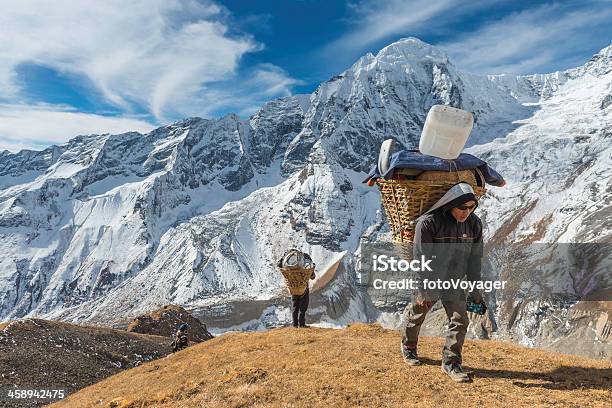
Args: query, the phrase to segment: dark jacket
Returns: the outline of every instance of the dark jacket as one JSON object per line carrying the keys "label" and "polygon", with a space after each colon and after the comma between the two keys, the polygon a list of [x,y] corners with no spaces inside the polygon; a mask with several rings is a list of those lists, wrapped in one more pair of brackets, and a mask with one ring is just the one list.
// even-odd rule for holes
{"label": "dark jacket", "polygon": [[173,347],[173,351],[178,351],[183,349],[187,347],[188,345],[188,335],[186,331],[179,330],[175,333],[172,345]]}
{"label": "dark jacket", "polygon": [[477,201],[472,189],[467,183],[459,183],[453,187],[429,210],[416,220],[413,253],[415,260],[425,254],[427,259],[433,259],[432,265],[435,273],[424,272],[420,274],[421,278],[436,279],[462,279],[466,277],[470,281],[481,281],[481,267],[483,252],[482,222],[479,217],[472,212],[463,223],[457,222],[450,212],[451,209],[469,201]]}

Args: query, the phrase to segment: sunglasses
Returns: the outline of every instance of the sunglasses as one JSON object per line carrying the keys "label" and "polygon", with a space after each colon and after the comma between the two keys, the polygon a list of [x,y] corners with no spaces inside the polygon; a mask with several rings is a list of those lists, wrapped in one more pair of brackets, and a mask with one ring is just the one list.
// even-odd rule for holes
{"label": "sunglasses", "polygon": [[472,210],[477,206],[475,205],[469,206],[463,205],[461,205],[457,207],[458,209],[463,211],[468,210]]}

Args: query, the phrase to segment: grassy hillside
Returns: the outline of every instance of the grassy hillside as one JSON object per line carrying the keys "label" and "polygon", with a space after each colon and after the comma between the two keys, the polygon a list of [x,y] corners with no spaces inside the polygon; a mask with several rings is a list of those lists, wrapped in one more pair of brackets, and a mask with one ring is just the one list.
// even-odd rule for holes
{"label": "grassy hillside", "polygon": [[309,406],[344,407],[367,406],[374,407],[421,406],[576,406],[608,406],[612,398],[612,362],[595,360],[520,347],[495,341],[467,341],[464,350],[464,367],[473,371],[473,383],[455,384],[440,371],[442,339],[424,337],[419,348],[424,362],[423,366],[409,367],[403,362],[399,350],[399,334],[373,325],[356,324],[344,330],[283,328],[261,333],[231,333],[189,348],[183,351],[123,372],[84,389],[52,407],[304,407]]}

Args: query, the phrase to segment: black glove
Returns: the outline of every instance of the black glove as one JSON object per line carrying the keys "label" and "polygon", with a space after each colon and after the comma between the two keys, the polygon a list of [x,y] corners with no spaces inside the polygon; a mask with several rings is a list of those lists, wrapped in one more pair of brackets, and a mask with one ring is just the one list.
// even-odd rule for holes
{"label": "black glove", "polygon": [[473,298],[472,297],[468,297],[467,302],[467,311],[475,313],[479,315],[485,315],[487,310],[487,306],[485,302],[483,301],[479,302],[475,302]]}
{"label": "black glove", "polygon": [[484,303],[484,301],[482,295],[479,290],[475,289],[471,292],[468,295],[468,299],[470,299],[475,303],[479,304],[480,303]]}

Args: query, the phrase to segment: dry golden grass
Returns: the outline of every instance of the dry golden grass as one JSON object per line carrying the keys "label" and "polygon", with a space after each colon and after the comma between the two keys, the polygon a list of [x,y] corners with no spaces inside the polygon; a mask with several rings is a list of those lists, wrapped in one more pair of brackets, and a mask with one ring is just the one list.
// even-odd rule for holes
{"label": "dry golden grass", "polygon": [[419,351],[425,365],[414,367],[407,366],[400,356],[399,333],[371,325],[356,324],[344,330],[281,328],[262,333],[237,333],[225,335],[169,356],[120,373],[76,393],[52,407],[319,407],[468,406],[576,406],[611,406],[612,363],[524,348],[505,343],[492,341],[467,341],[464,350],[464,367],[473,370],[474,383],[468,384],[454,384],[439,370],[442,339],[422,337]]}
{"label": "dry golden grass", "polygon": [[0,330],[2,330],[7,326],[8,326],[9,323],[0,323]]}

